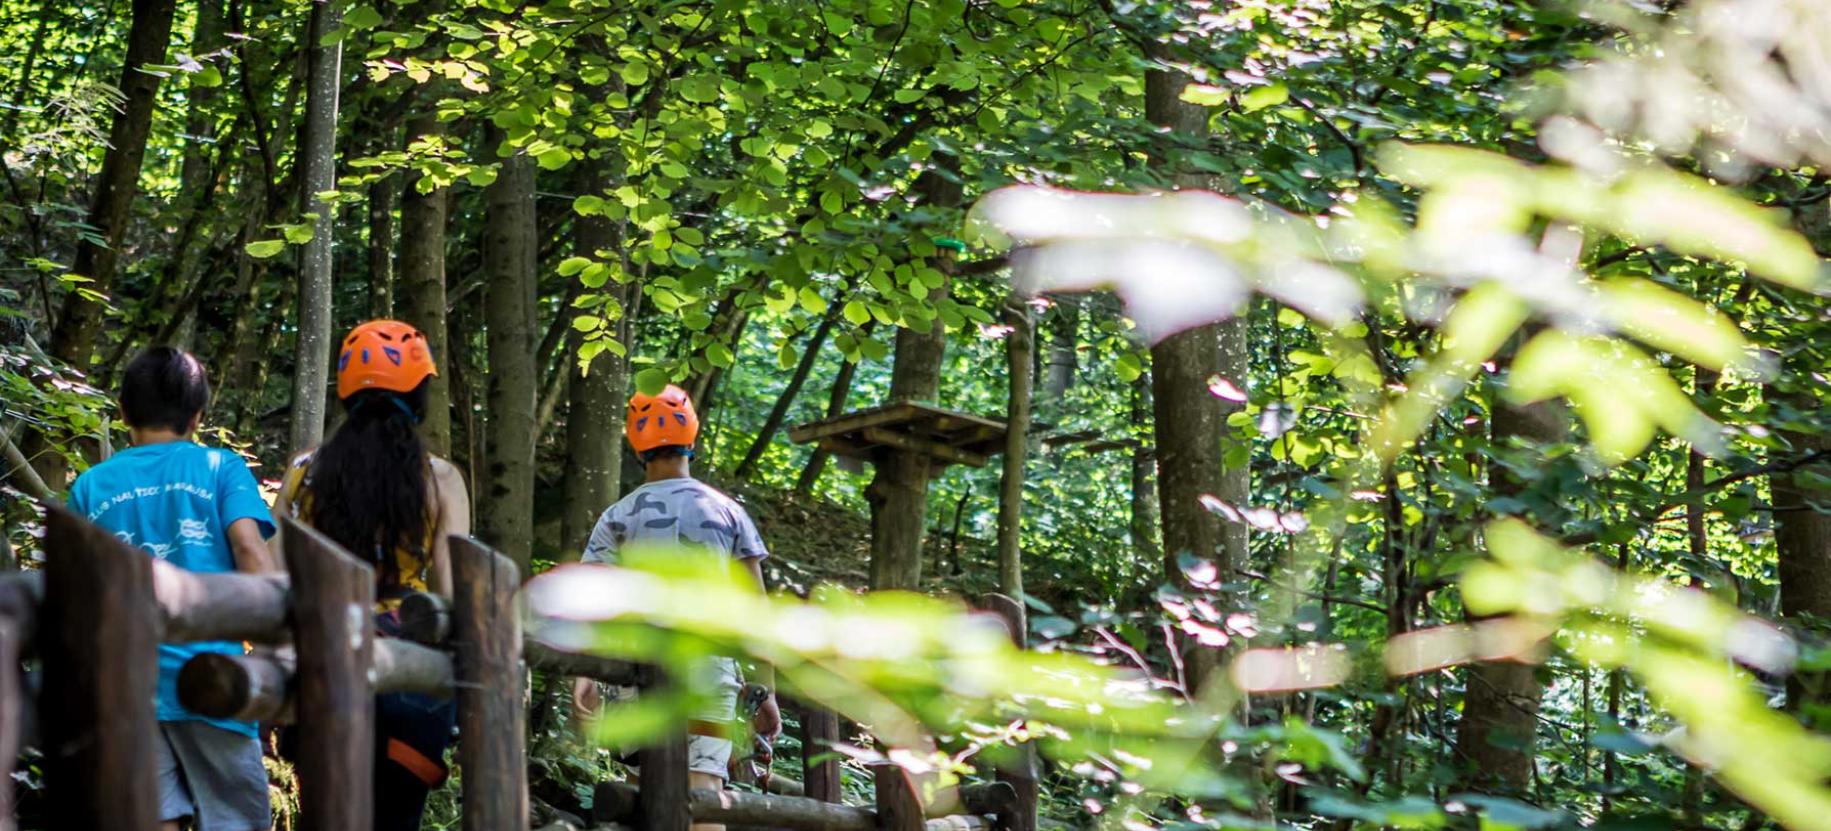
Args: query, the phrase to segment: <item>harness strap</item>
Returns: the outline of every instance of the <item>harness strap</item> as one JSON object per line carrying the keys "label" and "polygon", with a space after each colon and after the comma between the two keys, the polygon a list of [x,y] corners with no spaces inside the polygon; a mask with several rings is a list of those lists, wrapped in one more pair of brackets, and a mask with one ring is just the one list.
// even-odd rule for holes
{"label": "harness strap", "polygon": [[428,789],[436,789],[444,782],[449,773],[443,764],[432,759],[411,745],[397,738],[388,738],[386,752],[388,759],[399,765],[424,783]]}

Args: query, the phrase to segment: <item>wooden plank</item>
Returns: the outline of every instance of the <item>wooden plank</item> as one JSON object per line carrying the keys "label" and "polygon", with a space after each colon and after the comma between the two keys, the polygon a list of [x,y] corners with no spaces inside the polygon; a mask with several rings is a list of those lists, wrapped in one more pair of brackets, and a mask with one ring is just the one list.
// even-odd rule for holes
{"label": "wooden plank", "polygon": [[[1010,786],[1014,792],[1012,804],[997,813],[999,831],[1037,831],[1039,790],[1035,746],[1026,742],[1014,749],[1014,759],[997,769],[997,781]],[[1010,596],[997,593],[989,593],[982,599],[981,608],[998,615],[1005,625],[1014,645],[1021,649],[1027,647],[1027,631],[1026,610],[1022,603]]]}
{"label": "wooden plank", "polygon": [[[840,741],[840,724],[836,712],[818,705],[803,705],[801,722],[802,766],[806,796],[820,801],[836,803],[842,801],[840,762],[831,751]],[[823,755],[829,758],[817,759]]]}
{"label": "wooden plank", "polygon": [[905,420],[916,411],[916,406],[906,401],[850,413],[837,417],[792,428],[789,434],[792,442],[803,443],[829,436],[835,436],[858,431],[870,426],[899,422]]}
{"label": "wooden plank", "polygon": [[151,556],[59,507],[46,505],[47,523],[44,592],[38,631],[44,683],[38,700],[47,803],[54,818],[51,827],[81,831],[156,828],[158,821],[158,793],[155,773],[157,724],[153,703],[157,681],[158,621],[153,602]]}
{"label": "wooden plank", "polygon": [[375,588],[373,570],[310,528],[287,517],[281,521],[287,565],[293,581],[292,603],[298,664],[297,714],[302,727],[296,765],[300,794],[299,831],[368,831],[372,828],[375,739],[374,697],[367,675],[374,658],[373,612]]}
{"label": "wooden plank", "polygon": [[525,734],[526,709],[522,705],[522,637],[516,599],[520,583],[519,569],[508,558],[466,537],[450,537],[454,592],[451,608],[451,629],[456,658],[459,740],[458,755],[463,775],[462,828],[466,831],[491,831],[525,827],[529,813]]}
{"label": "wooden plank", "polygon": [[990,460],[987,456],[968,452],[948,445],[915,436],[886,429],[873,427],[864,429],[862,434],[866,440],[874,444],[902,449],[921,454],[943,462],[979,467],[985,466]]}
{"label": "wooden plank", "polygon": [[[687,735],[683,724],[680,730],[637,752],[641,786],[636,806],[634,825],[637,831],[687,831],[692,823],[687,801],[689,781],[688,770]],[[645,665],[641,687],[646,691],[664,692],[669,682],[659,668]]]}

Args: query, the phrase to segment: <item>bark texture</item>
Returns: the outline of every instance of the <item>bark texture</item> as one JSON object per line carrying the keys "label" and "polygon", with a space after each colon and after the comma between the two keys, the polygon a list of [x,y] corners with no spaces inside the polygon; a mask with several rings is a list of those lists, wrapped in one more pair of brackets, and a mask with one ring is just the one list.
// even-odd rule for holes
{"label": "bark texture", "polygon": [[[1460,785],[1481,792],[1523,794],[1531,787],[1534,776],[1534,750],[1539,709],[1543,692],[1534,664],[1518,661],[1476,663],[1469,667],[1463,705],[1463,715],[1456,739],[1455,752],[1462,765]],[[1562,435],[1562,416],[1546,404],[1518,407],[1497,402],[1492,418],[1492,433],[1496,446],[1517,438],[1539,443],[1555,441]],[[1507,473],[1501,465],[1492,465],[1489,483],[1498,496],[1521,494],[1527,485]]]}
{"label": "bark texture", "polygon": [[[534,431],[538,375],[534,357],[538,246],[534,198],[535,175],[532,160],[524,154],[502,160],[500,174],[485,192],[487,227],[484,238],[483,260],[487,283],[485,301],[489,371],[487,378],[487,421],[484,454],[484,497],[479,501],[480,537],[511,558],[523,574],[528,574],[533,535]],[[492,131],[486,145],[497,146],[502,138]]]}
{"label": "bark texture", "polygon": [[[427,410],[420,430],[429,452],[449,458],[451,450],[451,377],[453,356],[447,336],[447,304],[445,255],[449,188],[436,188],[422,194],[417,179],[408,182],[400,201],[400,279],[402,292],[400,312],[404,320],[423,332],[442,373],[429,381]],[[424,137],[442,137],[444,127],[430,115],[412,121],[407,132],[407,144]]]}
{"label": "bark texture", "polygon": [[[562,372],[575,373],[570,385],[566,424],[567,472],[562,540],[567,557],[581,551],[600,512],[617,499],[623,454],[621,432],[627,383],[627,360],[606,350],[594,357],[586,374],[579,376],[575,358],[583,344],[584,335],[572,328]],[[614,258],[622,250],[618,225],[603,216],[580,216],[575,221],[575,255],[598,259],[598,251],[609,251]],[[604,287],[626,305],[615,335],[626,347],[629,342],[628,324],[634,311],[627,306],[630,293],[624,284]],[[601,194],[609,188],[603,175],[587,175],[584,192]]]}
{"label": "bark texture", "polygon": [[[924,523],[928,486],[934,463],[926,454],[887,447],[879,452],[873,479],[866,492],[871,508],[873,535],[870,568],[870,584],[873,589],[916,589],[921,578]],[[938,316],[926,331],[910,328],[898,328],[890,400],[936,402],[940,384],[940,368],[945,348],[945,329]],[[959,184],[929,170],[915,184],[925,204],[938,208],[954,208],[963,195]],[[952,267],[944,257],[934,264],[945,271]]]}
{"label": "bark texture", "polygon": [[318,194],[335,189],[335,142],[341,80],[341,42],[320,46],[323,36],[338,28],[342,16],[337,3],[314,3],[309,32],[310,55],[306,115],[300,151],[302,164],[300,214],[316,228],[312,239],[303,246],[300,256],[298,307],[299,314],[291,420],[291,448],[313,448],[321,442],[324,433],[333,342],[333,241],[336,223],[334,203],[318,198]]}
{"label": "bark texture", "polygon": [[[125,58],[118,87],[125,99],[110,129],[109,142],[87,219],[96,236],[80,235],[72,271],[93,281],[86,287],[105,294],[111,290],[119,250],[138,183],[160,80],[159,76],[139,70],[146,64],[165,64],[176,4],[173,0],[134,0]],[[101,304],[79,292],[68,293],[50,342],[50,354],[80,370],[88,369],[99,326]]]}
{"label": "bark texture", "polygon": [[1023,598],[1022,552],[1020,536],[1024,489],[1024,470],[1031,416],[1034,363],[1034,325],[1026,304],[1018,298],[1010,298],[1005,309],[1006,323],[1012,327],[1005,341],[1009,387],[1007,414],[1007,430],[1004,450],[997,523],[998,591],[1012,598]]}

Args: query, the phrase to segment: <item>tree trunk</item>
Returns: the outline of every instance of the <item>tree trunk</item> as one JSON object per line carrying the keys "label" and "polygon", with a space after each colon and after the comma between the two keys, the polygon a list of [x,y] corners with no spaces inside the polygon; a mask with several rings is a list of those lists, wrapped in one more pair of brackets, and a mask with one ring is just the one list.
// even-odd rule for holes
{"label": "tree trunk", "polygon": [[[824,417],[829,419],[836,417],[844,412],[858,365],[855,361],[842,361],[830,391],[828,404]],[[816,447],[798,478],[795,488],[797,494],[808,496],[822,474],[830,454]],[[876,320],[868,321],[860,331],[860,337],[867,337]]]}
{"label": "tree trunk", "polygon": [[[1237,523],[1227,526],[1202,504],[1201,497],[1210,494],[1232,505],[1244,505],[1248,499],[1249,465],[1244,461],[1230,470],[1226,464],[1226,415],[1239,404],[1221,400],[1209,392],[1210,379],[1218,375],[1243,388],[1246,380],[1245,320],[1238,317],[1229,321],[1192,328],[1167,337],[1152,348],[1152,385],[1156,455],[1161,497],[1161,519],[1165,578],[1174,585],[1189,586],[1180,561],[1185,556],[1215,560],[1220,574],[1230,576],[1247,565],[1245,527]],[[1206,136],[1208,109],[1179,99],[1191,78],[1179,71],[1157,67],[1146,72],[1146,108],[1149,121],[1168,131],[1164,145],[1154,149],[1152,164],[1168,170],[1178,187],[1199,186],[1204,178],[1173,167],[1182,155],[1173,149],[1172,139]],[[1188,673],[1190,686],[1199,689],[1220,662],[1219,652],[1199,647],[1189,656]]]}
{"label": "tree trunk", "polygon": [[368,237],[369,315],[373,318],[390,319],[394,317],[394,206],[396,183],[390,178],[384,178],[371,183],[368,189]]}
{"label": "tree trunk", "polygon": [[[400,201],[400,277],[404,296],[400,308],[403,319],[424,334],[435,359],[443,370],[429,381],[426,414],[419,430],[429,452],[449,458],[451,451],[452,430],[451,411],[451,373],[455,368],[448,338],[445,257],[449,188],[436,188],[422,194],[417,177],[408,182]],[[410,144],[422,137],[443,135],[443,125],[430,115],[424,115],[409,124],[405,143]]]}
{"label": "tree trunk", "polygon": [[[1469,667],[1463,705],[1463,714],[1454,749],[1461,762],[1460,786],[1480,792],[1525,794],[1533,784],[1537,719],[1543,688],[1537,678],[1537,667],[1531,663],[1507,660],[1474,664]],[[1493,441],[1497,447],[1516,437],[1540,444],[1559,440],[1563,417],[1547,404],[1518,407],[1496,401],[1491,418]],[[1499,496],[1515,496],[1524,490],[1526,484],[1507,474],[1503,465],[1491,465],[1490,488]]]}
{"label": "tree trunk", "polygon": [[1024,597],[1022,573],[1021,527],[1024,487],[1024,467],[1030,423],[1034,364],[1034,324],[1027,305],[1018,297],[1007,300],[1005,317],[1012,330],[1005,340],[1009,385],[1007,424],[1000,489],[997,529],[999,592],[1020,601]]}
{"label": "tree trunk", "polygon": [[[480,537],[513,559],[523,574],[529,573],[533,531],[535,394],[539,378],[534,361],[537,239],[535,204],[535,171],[530,157],[520,154],[502,160],[498,177],[485,191],[484,271],[487,277],[485,308],[489,370],[487,378],[483,497],[479,501]],[[503,139],[499,131],[486,131],[485,147],[497,147]]]}
{"label": "tree trunk", "polygon": [[[135,199],[160,78],[139,68],[148,64],[164,64],[175,12],[175,0],[132,0],[133,16],[119,88],[125,99],[111,127],[107,149],[87,219],[96,234],[79,236],[72,272],[92,280],[85,287],[104,294],[110,292],[117,259],[132,203]],[[69,292],[51,339],[50,354],[80,371],[88,370],[102,306],[81,292]]]}
{"label": "tree trunk", "polygon": [[756,465],[785,421],[788,413],[810,374],[824,344],[836,324],[846,291],[842,293],[838,301],[833,303],[803,347],[803,352],[791,377],[783,392],[779,395],[765,421],[733,474],[739,480],[748,481]]}
{"label": "tree trunk", "polygon": [[1074,383],[1078,364],[1078,334],[1080,315],[1078,300],[1069,298],[1056,301],[1047,359],[1045,380],[1040,400],[1047,405],[1058,404]]}
{"label": "tree trunk", "polygon": [[[1823,478],[1830,467],[1822,463],[1772,475],[1770,479],[1775,509],[1774,515],[1782,616],[1790,620],[1831,619],[1831,491],[1822,487]],[[1788,682],[1789,705],[1797,710],[1807,705],[1831,702],[1831,690],[1826,690],[1826,675],[1821,672],[1796,676]],[[1790,446],[1791,455],[1798,456],[1831,450],[1831,441],[1818,434],[1783,430],[1781,436]],[[1808,396],[1795,396],[1793,404],[1814,411],[1820,406]]]}
{"label": "tree trunk", "polygon": [[[1133,550],[1138,561],[1145,563],[1159,562],[1162,555],[1158,540],[1160,520],[1156,487],[1156,468],[1155,449],[1148,434],[1139,437],[1138,444],[1131,450],[1129,531]],[[1149,431],[1152,410],[1151,377],[1142,375],[1132,383],[1131,423]]]}
{"label": "tree trunk", "polygon": [[309,62],[306,116],[300,147],[301,181],[300,216],[314,226],[314,235],[301,251],[298,302],[299,314],[291,414],[291,447],[299,450],[320,444],[324,432],[333,341],[333,239],[335,231],[335,205],[317,195],[335,189],[335,139],[341,81],[341,42],[320,46],[323,37],[339,28],[341,16],[338,3],[318,2],[313,5],[308,36]]}
{"label": "tree trunk", "polygon": [[[874,589],[917,589],[922,567],[922,547],[928,487],[935,463],[923,453],[897,448],[882,448],[878,454],[873,480],[865,492],[871,507],[872,531],[870,586]],[[938,399],[940,367],[946,344],[944,325],[937,315],[927,331],[898,328],[890,397],[893,402],[908,401],[934,402]],[[963,194],[960,185],[930,169],[917,180],[916,188],[926,206],[945,210],[957,207]],[[951,262],[944,254],[933,264],[945,272],[951,270]]]}
{"label": "tree trunk", "polygon": [[[565,508],[562,521],[562,547],[569,558],[581,552],[600,512],[618,498],[622,451],[621,427],[623,420],[628,363],[626,359],[606,350],[594,357],[586,374],[572,377],[566,423],[566,471]],[[575,218],[576,255],[595,259],[601,249],[621,258],[621,228],[604,216],[582,216]],[[626,308],[633,284],[609,284],[603,289],[616,295],[625,307],[618,323],[617,338],[627,350],[633,309]],[[575,357],[583,345],[584,334],[568,326],[571,333],[561,372],[577,373]],[[584,193],[603,194],[609,190],[608,179],[595,171],[585,177]],[[593,160],[590,164],[605,165],[604,160]]]}

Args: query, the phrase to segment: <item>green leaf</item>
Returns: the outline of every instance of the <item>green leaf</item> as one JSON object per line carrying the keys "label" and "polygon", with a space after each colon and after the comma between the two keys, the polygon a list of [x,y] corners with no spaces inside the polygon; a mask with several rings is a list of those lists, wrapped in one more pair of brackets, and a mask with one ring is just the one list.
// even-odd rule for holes
{"label": "green leaf", "polygon": [[344,14],[342,21],[344,27],[355,30],[369,29],[379,25],[383,22],[383,17],[373,6],[365,4],[357,6]]}
{"label": "green leaf", "polygon": [[206,65],[191,76],[191,86],[202,88],[211,88],[220,86],[223,79],[220,71],[214,65]]}
{"label": "green leaf", "polygon": [[1285,103],[1289,98],[1289,90],[1283,83],[1276,83],[1267,86],[1257,87],[1244,94],[1241,99],[1242,107],[1248,112],[1256,111]]}
{"label": "green leaf", "polygon": [[804,132],[807,137],[812,138],[823,138],[829,136],[833,133],[833,127],[829,122],[823,119],[816,119],[808,124]]}
{"label": "green leaf", "polygon": [[798,295],[800,305],[810,313],[819,314],[824,313],[828,306],[827,302],[812,285],[802,287]]}
{"label": "green leaf", "polygon": [[689,101],[697,103],[709,103],[718,99],[719,91],[717,81],[705,76],[693,76],[683,80],[678,86],[682,97]]}
{"label": "green leaf", "polygon": [[844,317],[854,325],[862,325],[870,320],[871,316],[869,310],[863,302],[855,299],[847,302],[843,309]]}
{"label": "green leaf", "polygon": [[304,244],[310,242],[315,236],[315,227],[307,222],[298,224],[288,224],[280,226],[283,236],[288,243],[297,244]]}
{"label": "green leaf", "polygon": [[864,338],[858,342],[859,351],[868,359],[881,361],[888,357],[889,349],[885,344],[873,338]]}
{"label": "green leaf", "polygon": [[580,315],[575,317],[572,323],[573,328],[581,332],[588,332],[602,327],[604,322],[600,317],[584,315]]}
{"label": "green leaf", "polygon": [[735,360],[735,356],[731,349],[721,343],[715,342],[707,346],[706,355],[708,360],[714,366],[722,369],[731,367]]}
{"label": "green leaf", "polygon": [[629,62],[619,68],[619,73],[625,83],[634,86],[639,86],[647,82],[650,76],[649,66],[640,62]]}
{"label": "green leaf", "polygon": [[568,277],[578,274],[588,266],[592,264],[592,260],[586,257],[578,256],[572,256],[562,261],[557,267],[557,274]]}
{"label": "green leaf", "polygon": [[1131,382],[1141,377],[1143,369],[1139,357],[1132,353],[1123,353],[1115,361],[1115,372],[1123,382]]}
{"label": "green leaf", "polygon": [[286,241],[277,240],[264,240],[247,243],[244,247],[245,252],[250,256],[257,259],[266,259],[277,255],[286,248]]}
{"label": "green leaf", "polygon": [[1179,97],[1182,101],[1202,106],[1218,106],[1226,103],[1228,99],[1228,89],[1221,87],[1195,83],[1190,83],[1184,89]]}
{"label": "green leaf", "polygon": [[565,148],[555,146],[538,153],[535,157],[539,167],[545,170],[556,170],[565,166],[572,158],[572,153]]}
{"label": "green leaf", "polygon": [[669,373],[659,367],[651,367],[637,372],[634,381],[639,392],[648,395],[655,395],[667,386],[670,381]]}

